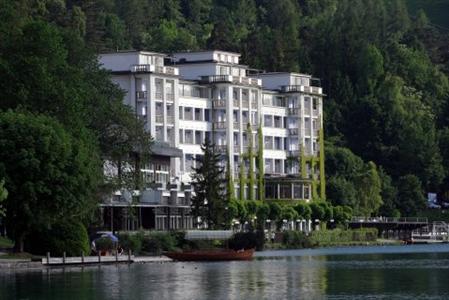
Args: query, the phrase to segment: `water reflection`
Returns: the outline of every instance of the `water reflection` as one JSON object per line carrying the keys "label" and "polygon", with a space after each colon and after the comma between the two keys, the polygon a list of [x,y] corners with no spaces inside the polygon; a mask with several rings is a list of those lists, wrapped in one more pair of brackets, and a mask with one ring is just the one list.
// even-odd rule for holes
{"label": "water reflection", "polygon": [[[349,249],[352,254],[346,256],[338,249],[327,249],[327,254],[322,254],[323,250],[296,251],[284,252],[269,252],[258,254],[258,258],[250,262],[188,263],[180,262],[174,263],[97,266],[82,268],[53,269],[30,272],[0,272],[0,299],[320,299],[324,298],[337,299],[362,299],[418,298],[449,299],[449,255],[446,248],[442,246],[431,246],[424,251],[420,248],[412,248],[420,251],[414,252],[378,247],[362,248],[356,255],[353,248]],[[367,251],[372,254],[359,254]]]}

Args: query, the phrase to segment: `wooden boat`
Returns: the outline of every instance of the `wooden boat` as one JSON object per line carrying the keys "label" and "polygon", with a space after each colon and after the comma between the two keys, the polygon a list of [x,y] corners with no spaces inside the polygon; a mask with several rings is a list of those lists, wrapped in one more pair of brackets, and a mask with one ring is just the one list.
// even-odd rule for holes
{"label": "wooden boat", "polygon": [[221,261],[244,260],[251,260],[254,253],[254,248],[251,249],[241,250],[236,251],[231,249],[207,250],[199,250],[179,252],[170,252],[164,253],[167,257],[180,261]]}

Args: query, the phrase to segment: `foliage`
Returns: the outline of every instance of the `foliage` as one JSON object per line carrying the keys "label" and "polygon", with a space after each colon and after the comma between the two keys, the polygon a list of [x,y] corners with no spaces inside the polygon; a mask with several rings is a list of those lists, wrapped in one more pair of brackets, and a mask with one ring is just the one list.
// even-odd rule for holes
{"label": "foliage", "polygon": [[15,240],[17,249],[23,252],[23,241],[26,235],[34,228],[47,228],[63,220],[68,222],[81,220],[91,214],[96,203],[92,195],[98,181],[101,176],[98,157],[93,153],[87,141],[75,138],[65,131],[59,122],[49,117],[9,111],[0,113],[0,176],[5,178],[5,185],[9,192],[9,196],[6,202],[7,213],[6,220],[8,231]]}
{"label": "foliage", "polygon": [[378,234],[377,229],[373,228],[365,228],[367,229],[343,230],[339,229],[329,230],[323,230],[313,231],[310,235],[310,243],[315,247],[319,247],[328,246],[356,242],[375,242],[377,238]]}
{"label": "foliage", "polygon": [[159,255],[163,251],[172,251],[176,249],[176,247],[181,247],[184,242],[182,238],[182,240],[177,239],[179,238],[175,233],[155,232],[148,235],[149,236],[144,236],[142,243],[142,251],[146,253],[150,253]]}
{"label": "foliage", "polygon": [[192,184],[196,193],[192,198],[192,213],[195,219],[200,216],[202,224],[207,224],[209,229],[219,229],[225,227],[226,223],[225,208],[226,207],[223,177],[224,170],[220,165],[220,155],[216,153],[214,144],[211,144],[207,138],[201,148],[204,154],[202,157],[197,160],[199,166],[197,166],[192,174]]}
{"label": "foliage", "polygon": [[102,237],[96,240],[95,241],[95,247],[97,251],[110,251],[114,248],[114,244],[112,240],[110,238],[106,237]]}
{"label": "foliage", "polygon": [[261,231],[253,231],[249,232],[239,232],[235,234],[234,235],[229,241],[228,244],[230,249],[238,250],[255,248],[257,250],[262,250],[264,245],[264,233]]}
{"label": "foliage", "polygon": [[264,190],[265,192],[264,177],[265,170],[264,163],[264,155],[263,157],[264,149],[264,141],[262,129],[261,121],[260,119],[257,133],[258,141],[257,158],[258,176],[257,181],[258,179],[258,185],[259,201],[263,201],[265,197]]}
{"label": "foliage", "polygon": [[90,245],[87,231],[84,225],[78,222],[70,222],[62,221],[64,222],[55,224],[49,229],[36,229],[27,237],[26,244],[26,250],[31,253],[41,255],[45,255],[48,251],[53,256],[62,256],[65,251],[67,256],[80,256],[82,252],[85,255],[90,255]]}
{"label": "foliage", "polygon": [[288,248],[294,249],[305,248],[310,248],[311,246],[310,240],[306,235],[305,233],[298,231],[284,231],[282,237],[283,235],[283,238],[282,243]]}
{"label": "foliage", "polygon": [[252,128],[250,123],[248,123],[247,126],[246,134],[248,142],[248,144],[247,157],[249,162],[248,177],[248,200],[254,201],[255,200],[255,169],[254,162],[253,143],[253,139]]}
{"label": "foliage", "polygon": [[143,233],[139,232],[138,233],[132,234],[133,233],[125,234],[118,234],[117,236],[119,240],[119,245],[126,251],[131,250],[133,254],[138,254],[141,252],[143,240],[144,238]]}
{"label": "foliage", "polygon": [[245,193],[245,185],[246,181],[245,172],[245,166],[243,158],[242,158],[240,163],[239,170],[239,196],[240,200],[246,200]]}
{"label": "foliage", "polygon": [[226,174],[226,191],[227,199],[228,203],[231,203],[235,198],[235,189],[234,185],[235,185],[231,168],[230,163],[231,156],[228,153],[227,157]]}
{"label": "foliage", "polygon": [[2,203],[7,197],[8,196],[8,192],[4,186],[4,180],[1,180],[0,183],[0,217],[4,217],[5,215],[5,210]]}
{"label": "foliage", "polygon": [[305,220],[309,220],[310,219],[312,215],[312,211],[310,207],[311,206],[306,203],[302,202],[299,202],[298,204],[294,206],[294,208],[296,211],[298,215],[298,218]]}
{"label": "foliage", "polygon": [[412,175],[407,175],[399,178],[397,199],[397,206],[403,214],[404,217],[415,216],[417,213],[425,208],[425,200],[421,185],[419,180],[416,176]]}

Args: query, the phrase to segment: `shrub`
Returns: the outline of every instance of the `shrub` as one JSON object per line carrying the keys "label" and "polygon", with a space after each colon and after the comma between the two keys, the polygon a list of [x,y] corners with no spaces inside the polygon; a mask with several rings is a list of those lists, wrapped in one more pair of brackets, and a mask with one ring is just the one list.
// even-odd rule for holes
{"label": "shrub", "polygon": [[284,245],[288,248],[310,248],[311,244],[309,239],[303,232],[297,231],[284,231],[283,234],[283,239],[282,241]]}
{"label": "shrub", "polygon": [[247,232],[245,233],[241,232],[234,234],[234,236],[229,240],[228,245],[229,243],[229,248],[236,250],[245,249],[256,248],[256,250],[263,250],[264,244],[264,233],[261,231],[258,231],[254,232]]}
{"label": "shrub", "polygon": [[113,249],[114,247],[113,242],[110,238],[106,237],[102,237],[95,240],[95,247],[97,251],[109,251]]}
{"label": "shrub", "polygon": [[30,234],[27,238],[25,246],[28,252],[39,255],[44,255],[48,252],[55,256],[62,256],[65,251],[67,256],[80,256],[82,252],[87,255],[89,255],[91,251],[87,231],[84,225],[76,222],[73,223],[67,222],[57,224],[49,229],[41,229]]}
{"label": "shrub", "polygon": [[143,233],[138,232],[140,233],[132,234],[120,234],[118,235],[119,241],[120,246],[126,251],[132,250],[131,251],[135,254],[140,254],[140,253],[142,249],[142,245],[144,238],[144,237]]}
{"label": "shrub", "polygon": [[180,245],[184,239],[184,233],[175,233],[159,232],[155,232],[148,235],[144,237],[142,247],[142,251],[148,253],[159,254],[163,251],[172,251],[176,249],[177,245]]}

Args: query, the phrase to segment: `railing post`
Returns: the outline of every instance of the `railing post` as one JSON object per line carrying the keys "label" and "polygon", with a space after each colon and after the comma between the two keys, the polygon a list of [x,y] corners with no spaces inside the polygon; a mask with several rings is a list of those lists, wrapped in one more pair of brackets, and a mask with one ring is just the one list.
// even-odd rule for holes
{"label": "railing post", "polygon": [[84,263],[84,253],[82,250],[81,255],[81,261],[83,265]]}
{"label": "railing post", "polygon": [[100,264],[101,260],[101,251],[98,251],[98,261]]}
{"label": "railing post", "polygon": [[47,258],[47,264],[50,264],[50,252],[47,252],[46,256]]}
{"label": "railing post", "polygon": [[116,262],[118,262],[118,252],[117,247],[115,252]]}
{"label": "railing post", "polygon": [[66,253],[64,250],[63,255],[63,264],[67,263],[66,262]]}
{"label": "railing post", "polygon": [[128,253],[128,262],[131,262],[131,251],[129,248]]}

